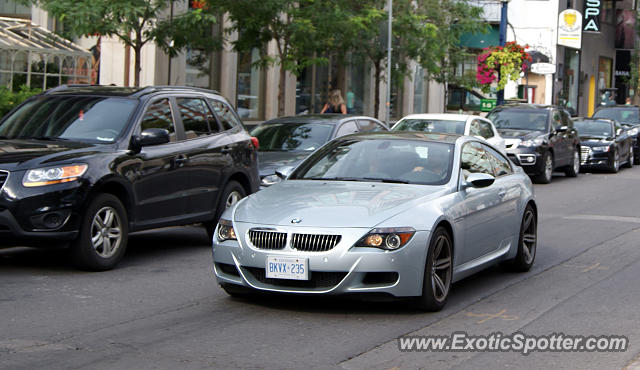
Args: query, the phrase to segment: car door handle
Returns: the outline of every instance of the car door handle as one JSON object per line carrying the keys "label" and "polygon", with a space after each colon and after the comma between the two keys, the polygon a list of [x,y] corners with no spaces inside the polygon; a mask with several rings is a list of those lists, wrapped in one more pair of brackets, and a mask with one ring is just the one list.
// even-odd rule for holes
{"label": "car door handle", "polygon": [[500,190],[498,193],[498,195],[500,198],[504,198],[506,194],[506,190],[502,189],[504,190]]}
{"label": "car door handle", "polygon": [[225,146],[221,149],[221,153],[223,154],[227,154],[231,153],[232,150],[230,146]]}
{"label": "car door handle", "polygon": [[174,160],[175,166],[178,167],[184,166],[184,165],[187,161],[187,157],[183,155],[179,155],[181,156],[177,156]]}

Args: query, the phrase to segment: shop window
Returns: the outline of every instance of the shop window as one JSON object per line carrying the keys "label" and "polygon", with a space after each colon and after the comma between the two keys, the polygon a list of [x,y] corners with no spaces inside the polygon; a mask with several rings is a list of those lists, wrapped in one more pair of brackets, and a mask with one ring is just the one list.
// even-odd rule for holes
{"label": "shop window", "polygon": [[255,48],[250,52],[238,54],[237,83],[237,112],[241,118],[252,119],[261,119],[263,115],[261,107],[263,98],[263,72],[261,68],[254,65],[260,58],[260,50]]}

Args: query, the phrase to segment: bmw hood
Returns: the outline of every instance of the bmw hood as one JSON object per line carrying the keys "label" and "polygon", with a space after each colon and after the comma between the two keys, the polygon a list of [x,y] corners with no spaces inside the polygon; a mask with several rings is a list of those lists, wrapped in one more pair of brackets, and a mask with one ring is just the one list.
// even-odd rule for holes
{"label": "bmw hood", "polygon": [[253,194],[238,204],[234,214],[234,221],[266,225],[290,225],[294,223],[301,226],[338,228],[351,227],[371,228],[391,217],[429,199],[435,199],[450,192],[446,186],[435,186],[377,183],[305,180],[290,180],[277,184]]}
{"label": "bmw hood", "polygon": [[263,151],[258,153],[258,164],[260,177],[262,177],[274,174],[277,169],[284,166],[296,166],[311,154],[313,152],[305,152],[269,151]]}
{"label": "bmw hood", "polygon": [[527,140],[531,140],[536,138],[544,134],[544,132],[538,131],[525,130],[515,129],[498,129],[501,136],[506,139],[519,139],[523,141]]}

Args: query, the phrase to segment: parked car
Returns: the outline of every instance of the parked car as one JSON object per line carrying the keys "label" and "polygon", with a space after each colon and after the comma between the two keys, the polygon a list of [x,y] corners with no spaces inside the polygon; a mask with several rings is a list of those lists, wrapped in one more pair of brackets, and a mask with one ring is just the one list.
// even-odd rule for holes
{"label": "parked car", "polygon": [[61,86],[29,99],[0,120],[0,240],[3,244],[45,247],[61,243],[70,244],[72,260],[81,268],[92,270],[106,270],[114,267],[125,253],[129,232],[161,227],[204,222],[211,234],[222,211],[258,188],[256,142],[248,134],[228,102],[220,95],[212,91],[182,87],[121,88],[117,87],[79,87]]}
{"label": "parked car", "polygon": [[553,170],[563,170],[567,176],[574,177],[578,175],[580,167],[580,140],[567,111],[559,107],[542,105],[526,104],[508,104],[497,107],[488,114],[487,118],[491,120],[500,133],[505,138],[506,152],[510,159],[522,167],[537,183],[549,183],[552,179]]}
{"label": "parked car", "polygon": [[474,115],[446,114],[414,114],[404,117],[400,120],[392,127],[391,131],[413,131],[443,133],[450,133],[475,136],[484,139],[501,150],[505,151],[505,142],[498,132],[491,121],[485,118]]}
{"label": "parked car", "polygon": [[574,126],[578,132],[581,142],[581,169],[594,168],[603,168],[613,173],[618,172],[622,162],[628,167],[634,166],[634,158],[633,139],[623,127],[616,121],[608,119],[590,118],[576,118],[574,121]]}
{"label": "parked car", "polygon": [[[318,114],[312,115],[288,116],[274,119],[264,122],[251,131],[251,135],[257,138],[260,143],[259,152],[259,168],[261,183],[261,187],[266,187],[281,181],[286,176],[287,172],[291,170],[315,150],[334,138],[359,132],[387,131],[388,129],[385,124],[374,118],[365,116],[336,114]],[[285,172],[277,171],[281,169]]]}
{"label": "parked car", "polygon": [[597,108],[592,117],[595,118],[602,118],[611,119],[617,121],[627,129],[629,135],[633,138],[634,158],[634,163],[640,163],[640,107],[631,105],[619,105],[615,106],[602,106]]}
{"label": "parked car", "polygon": [[519,271],[528,271],[534,262],[537,239],[537,209],[531,181],[521,168],[512,164],[499,150],[482,140],[467,136],[405,132],[350,135],[336,139],[314,153],[296,168],[287,180],[260,191],[225,211],[217,227],[213,245],[214,270],[218,282],[228,294],[238,295],[255,290],[297,294],[379,293],[399,297],[415,297],[419,306],[427,310],[439,310],[445,305],[452,283],[500,261]]}

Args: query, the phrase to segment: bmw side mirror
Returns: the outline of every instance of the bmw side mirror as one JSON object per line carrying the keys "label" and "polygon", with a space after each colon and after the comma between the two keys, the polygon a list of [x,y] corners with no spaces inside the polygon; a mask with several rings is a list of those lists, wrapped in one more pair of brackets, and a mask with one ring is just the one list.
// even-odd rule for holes
{"label": "bmw side mirror", "polygon": [[164,144],[170,142],[170,136],[168,130],[159,128],[152,128],[143,130],[138,139],[138,144],[141,146],[146,146]]}
{"label": "bmw side mirror", "polygon": [[292,166],[284,166],[279,168],[275,171],[275,172],[277,176],[284,180],[285,179],[289,176],[290,176],[294,169],[294,167]]}
{"label": "bmw side mirror", "polygon": [[495,177],[491,175],[483,173],[472,173],[467,176],[466,181],[467,185],[476,188],[482,188],[487,187],[493,184],[495,180]]}

